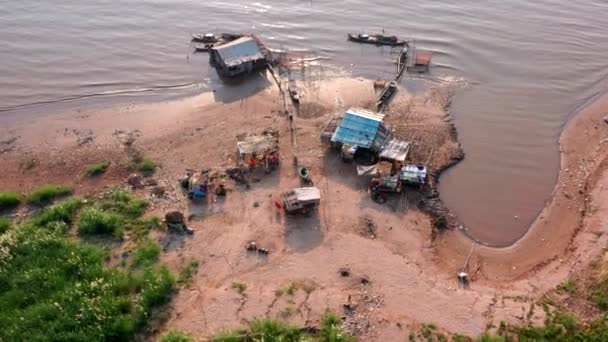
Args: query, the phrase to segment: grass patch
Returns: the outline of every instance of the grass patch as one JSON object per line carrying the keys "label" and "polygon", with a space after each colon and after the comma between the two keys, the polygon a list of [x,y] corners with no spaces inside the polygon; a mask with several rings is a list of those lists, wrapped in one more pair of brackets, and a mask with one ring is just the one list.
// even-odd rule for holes
{"label": "grass patch", "polygon": [[155,242],[149,239],[148,239],[140,245],[135,252],[133,262],[133,266],[140,267],[144,267],[152,265],[158,260],[161,251],[161,247]]}
{"label": "grass patch", "polygon": [[239,282],[233,282],[231,286],[232,289],[236,290],[239,294],[243,295],[245,292],[247,288],[247,285],[243,283]]}
{"label": "grass patch", "polygon": [[94,207],[88,207],[83,210],[80,219],[78,230],[79,233],[85,235],[108,234],[113,235],[116,237],[121,238],[124,233],[123,226],[124,221],[123,221],[122,217],[114,213],[106,212]]}
{"label": "grass patch", "polygon": [[143,175],[147,176],[151,176],[156,171],[157,165],[155,162],[150,159],[145,159],[138,165],[138,169]]}
{"label": "grass patch", "polygon": [[151,176],[156,170],[158,166],[157,163],[150,159],[144,158],[143,154],[139,151],[134,150],[131,154],[131,161],[128,168],[132,171],[139,171],[145,176]]}
{"label": "grass patch", "polygon": [[160,342],[194,342],[194,339],[188,335],[181,332],[175,330],[171,330],[161,338]]}
{"label": "grass patch", "polygon": [[21,202],[21,196],[19,193],[10,191],[4,191],[0,192],[0,210],[9,209],[11,209],[17,207]]}
{"label": "grass patch", "polygon": [[317,332],[313,333],[278,320],[264,319],[260,319],[249,322],[248,328],[224,332],[211,339],[215,342],[243,342],[266,341],[278,341],[301,342],[313,341],[324,342],[352,342],[356,340],[349,336],[343,331],[341,320],[335,315],[331,314],[327,314],[323,317],[321,329]]}
{"label": "grass patch", "polygon": [[104,161],[99,163],[90,165],[87,169],[86,174],[91,177],[100,175],[105,173],[111,164],[110,161]]}
{"label": "grass patch", "polygon": [[7,218],[0,217],[0,234],[4,234],[6,232],[11,229],[11,224],[10,220],[6,219]]}
{"label": "grass patch", "polygon": [[191,260],[188,264],[187,266],[183,267],[180,271],[178,279],[178,284],[182,285],[183,286],[189,286],[192,282],[193,277],[195,276],[198,270],[199,264],[200,263],[196,260]]}
{"label": "grass patch", "polygon": [[26,202],[31,205],[41,206],[49,203],[55,199],[61,197],[67,196],[72,194],[72,188],[64,186],[54,185],[45,185],[31,192],[26,198]]}
{"label": "grass patch", "polygon": [[569,280],[559,285],[559,288],[564,291],[570,294],[572,294],[576,293],[577,289],[577,283],[573,280]]}
{"label": "grass patch", "polygon": [[[80,200],[70,199],[51,208],[22,224],[18,228],[7,231],[0,240],[0,328],[0,341],[133,341],[147,325],[153,309],[165,303],[174,291],[175,279],[167,268],[151,264],[143,268],[122,270],[105,268],[108,252],[100,247],[69,238],[69,229],[79,215]],[[82,217],[85,211],[93,208],[84,208]]]}
{"label": "grass patch", "polygon": [[148,202],[144,199],[134,198],[127,191],[119,189],[114,189],[107,198],[100,203],[100,207],[102,210],[112,212],[131,219],[137,218],[143,215],[148,206]]}

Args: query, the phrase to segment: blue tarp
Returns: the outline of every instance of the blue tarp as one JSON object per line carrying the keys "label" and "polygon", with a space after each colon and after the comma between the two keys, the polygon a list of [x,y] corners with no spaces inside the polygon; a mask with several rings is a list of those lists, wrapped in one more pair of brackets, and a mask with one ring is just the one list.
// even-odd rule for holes
{"label": "blue tarp", "polygon": [[364,110],[350,109],[344,116],[340,124],[337,128],[331,140],[334,142],[338,142],[343,144],[356,146],[360,148],[379,149],[385,145],[388,133],[382,122],[384,115]]}

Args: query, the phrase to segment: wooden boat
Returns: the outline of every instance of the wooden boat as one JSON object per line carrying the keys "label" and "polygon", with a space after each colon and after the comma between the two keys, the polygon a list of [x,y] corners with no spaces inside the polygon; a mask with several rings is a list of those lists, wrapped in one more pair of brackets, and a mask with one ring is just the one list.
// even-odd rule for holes
{"label": "wooden boat", "polygon": [[297,90],[296,84],[294,80],[289,80],[288,85],[288,91],[290,96],[295,103],[299,103],[300,102],[300,98],[299,94]]}
{"label": "wooden boat", "polygon": [[403,40],[399,40],[396,36],[388,36],[380,34],[370,34],[372,35],[364,34],[357,34],[357,35],[349,33],[347,36],[350,41],[369,44],[382,45],[398,46],[407,45],[407,42]]}
{"label": "wooden boat", "polygon": [[214,44],[195,44],[194,47],[195,52],[208,52],[212,47],[213,49]]}
{"label": "wooden boat", "polygon": [[212,33],[209,33],[205,34],[192,34],[192,40],[193,42],[210,43],[214,43],[218,42],[218,38],[213,34]]}

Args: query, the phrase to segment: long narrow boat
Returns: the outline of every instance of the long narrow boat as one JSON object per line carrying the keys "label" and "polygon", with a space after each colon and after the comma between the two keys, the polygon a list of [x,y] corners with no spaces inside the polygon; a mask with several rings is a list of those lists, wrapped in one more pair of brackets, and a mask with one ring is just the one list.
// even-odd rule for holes
{"label": "long narrow boat", "polygon": [[369,44],[382,45],[398,46],[407,45],[407,42],[404,40],[400,40],[395,36],[388,36],[380,34],[350,34],[350,32],[347,36],[350,41]]}

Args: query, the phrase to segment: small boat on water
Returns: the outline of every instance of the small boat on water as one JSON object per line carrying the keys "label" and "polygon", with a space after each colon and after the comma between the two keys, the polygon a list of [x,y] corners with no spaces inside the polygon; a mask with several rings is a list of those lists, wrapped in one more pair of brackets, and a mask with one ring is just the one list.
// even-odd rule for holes
{"label": "small boat on water", "polygon": [[192,40],[193,42],[210,43],[214,43],[218,42],[219,39],[212,33],[207,33],[205,34],[192,34]]}
{"label": "small boat on water", "polygon": [[300,98],[299,93],[298,93],[296,84],[294,80],[289,80],[288,85],[288,90],[289,94],[292,99],[294,103],[299,104],[300,100]]}
{"label": "small boat on water", "polygon": [[208,52],[212,47],[213,49],[214,44],[206,43],[208,44],[195,44],[193,45],[195,53],[196,52]]}
{"label": "small boat on water", "polygon": [[407,41],[403,40],[399,40],[396,36],[389,36],[381,34],[350,34],[350,32],[347,36],[350,41],[369,44],[382,45],[398,46],[407,45]]}

